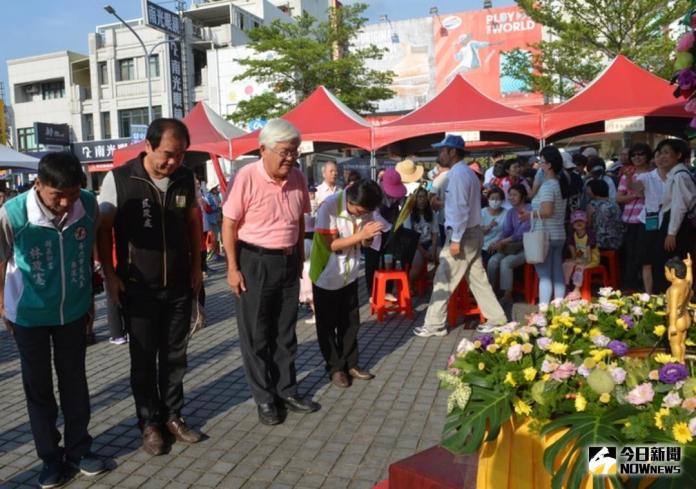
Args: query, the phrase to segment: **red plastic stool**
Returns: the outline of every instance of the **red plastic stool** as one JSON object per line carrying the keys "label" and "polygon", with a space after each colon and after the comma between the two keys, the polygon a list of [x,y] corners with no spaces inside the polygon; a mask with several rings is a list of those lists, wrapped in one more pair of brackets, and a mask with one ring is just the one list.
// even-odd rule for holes
{"label": "red plastic stool", "polygon": [[[370,300],[371,310],[371,314],[376,314],[379,322],[383,321],[385,313],[404,313],[409,319],[414,317],[412,305],[407,272],[402,270],[377,270],[374,275],[373,279],[372,296]],[[391,281],[396,282],[396,292],[397,302],[385,301],[387,283]]]}
{"label": "red plastic stool", "polygon": [[524,267],[524,295],[525,301],[529,304],[535,304],[538,297],[539,283],[539,279],[535,269],[534,265],[525,262]]}
{"label": "red plastic stool", "polygon": [[600,258],[605,258],[607,262],[608,268],[608,281],[610,286],[615,289],[619,289],[620,284],[619,283],[619,264],[618,255],[617,251],[613,250],[600,250]]}
{"label": "red plastic stool", "polygon": [[474,315],[478,315],[481,323],[485,321],[484,317],[479,308],[475,300],[471,294],[466,280],[462,279],[448,301],[448,307],[447,320],[450,327],[455,327],[459,318]]}
{"label": "red plastic stool", "polygon": [[592,283],[593,279],[598,277],[601,278],[603,288],[609,286],[609,280],[607,271],[605,267],[601,265],[584,269],[583,276],[583,283],[581,289],[581,296],[584,300],[591,301],[592,295]]}

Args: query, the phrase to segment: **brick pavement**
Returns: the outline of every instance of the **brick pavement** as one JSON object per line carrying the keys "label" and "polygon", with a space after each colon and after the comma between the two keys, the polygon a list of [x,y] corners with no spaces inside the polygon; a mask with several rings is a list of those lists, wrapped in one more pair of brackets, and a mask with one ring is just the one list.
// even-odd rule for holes
{"label": "brick pavement", "polygon": [[[380,324],[371,319],[361,276],[361,364],[377,375],[369,382],[356,381],[350,389],[338,389],[328,383],[313,327],[303,320],[307,313],[303,310],[297,326],[298,344],[297,369],[301,395],[310,395],[323,406],[319,412],[308,415],[289,413],[285,423],[274,427],[261,425],[244,378],[232,301],[224,279],[223,267],[218,264],[207,282],[209,326],[194,337],[189,346],[189,371],[185,379],[186,406],[183,413],[189,424],[202,430],[209,438],[195,445],[174,444],[170,454],[154,458],[142,453],[128,378],[129,358],[127,346],[109,345],[103,309],[103,293],[98,302],[98,318],[95,328],[99,342],[88,349],[87,368],[92,406],[90,431],[94,439],[93,451],[113,461],[114,469],[106,474],[89,479],[77,474],[66,486],[70,488],[198,488],[217,487],[229,489],[274,488],[369,488],[386,477],[389,464],[438,443],[444,420],[447,392],[439,389],[436,374],[465,332],[461,327],[442,338],[421,339],[412,335],[411,328],[422,323],[426,304],[416,299],[416,319],[394,318]],[[28,422],[16,348],[10,336],[3,329],[0,338],[0,488],[35,487],[40,465],[37,459]]]}

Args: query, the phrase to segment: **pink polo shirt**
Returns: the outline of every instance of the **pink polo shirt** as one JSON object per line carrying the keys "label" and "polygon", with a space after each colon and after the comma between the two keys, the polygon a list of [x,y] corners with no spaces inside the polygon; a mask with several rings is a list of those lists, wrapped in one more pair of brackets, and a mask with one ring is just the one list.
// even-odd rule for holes
{"label": "pink polo shirt", "polygon": [[304,213],[311,211],[308,189],[302,173],[294,167],[284,182],[275,182],[265,170],[262,159],[256,162],[246,165],[235,174],[232,187],[223,206],[223,215],[238,222],[238,239],[257,246],[272,249],[286,248],[298,244],[299,222]]}

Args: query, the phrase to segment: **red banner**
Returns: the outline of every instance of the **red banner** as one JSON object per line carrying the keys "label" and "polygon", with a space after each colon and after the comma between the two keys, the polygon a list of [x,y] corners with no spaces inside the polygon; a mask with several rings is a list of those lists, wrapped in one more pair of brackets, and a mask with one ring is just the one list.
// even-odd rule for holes
{"label": "red banner", "polygon": [[480,91],[492,98],[513,106],[541,104],[544,98],[538,94],[526,94],[521,91],[522,84],[520,80],[501,75],[501,69],[507,61],[506,52],[516,48],[527,49],[527,45],[541,41],[541,26],[533,21],[517,6],[506,7],[448,15],[444,15],[433,21],[435,41],[436,81],[438,93],[459,73]]}

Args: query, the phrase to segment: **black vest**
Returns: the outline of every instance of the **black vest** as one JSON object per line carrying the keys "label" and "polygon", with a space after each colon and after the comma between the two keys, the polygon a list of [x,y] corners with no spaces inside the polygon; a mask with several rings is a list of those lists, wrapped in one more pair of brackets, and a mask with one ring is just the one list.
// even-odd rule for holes
{"label": "black vest", "polygon": [[155,289],[174,288],[183,290],[190,287],[190,276],[191,251],[189,220],[190,209],[196,205],[193,173],[182,165],[170,177],[169,186],[164,194],[157,188],[144,168],[142,155],[113,170],[113,174],[117,193],[117,210],[114,224],[117,264],[116,273],[128,284],[136,284]]}

